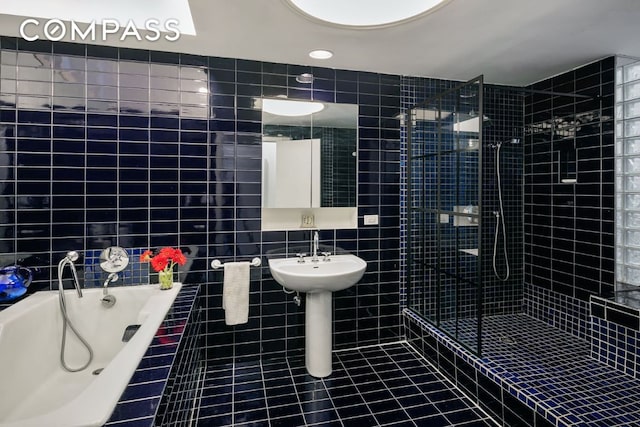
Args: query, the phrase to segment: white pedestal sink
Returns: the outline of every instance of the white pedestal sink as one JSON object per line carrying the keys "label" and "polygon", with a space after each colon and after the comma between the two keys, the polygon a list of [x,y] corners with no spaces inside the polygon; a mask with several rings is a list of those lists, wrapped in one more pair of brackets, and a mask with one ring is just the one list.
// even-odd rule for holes
{"label": "white pedestal sink", "polygon": [[269,260],[269,268],[275,280],[284,287],[288,289],[306,293],[305,332],[305,361],[307,370],[311,376],[322,378],[331,375],[332,368],[332,292],[342,290],[354,285],[361,279],[366,268],[366,262],[357,256],[350,255],[335,255],[328,257],[326,261],[321,258],[316,262],[312,262],[310,257],[303,258],[304,262],[297,258],[278,258]]}

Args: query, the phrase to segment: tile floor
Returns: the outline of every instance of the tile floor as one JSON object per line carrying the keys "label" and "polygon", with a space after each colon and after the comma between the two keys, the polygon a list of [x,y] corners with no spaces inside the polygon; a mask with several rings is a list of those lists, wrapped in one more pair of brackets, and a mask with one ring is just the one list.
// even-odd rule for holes
{"label": "tile floor", "polygon": [[345,426],[363,427],[374,426],[493,426],[497,425],[404,342],[334,353],[334,372],[329,378],[315,379],[306,373],[303,357],[257,361],[235,366],[229,365],[209,367],[205,378],[197,416],[197,426],[217,426]]}

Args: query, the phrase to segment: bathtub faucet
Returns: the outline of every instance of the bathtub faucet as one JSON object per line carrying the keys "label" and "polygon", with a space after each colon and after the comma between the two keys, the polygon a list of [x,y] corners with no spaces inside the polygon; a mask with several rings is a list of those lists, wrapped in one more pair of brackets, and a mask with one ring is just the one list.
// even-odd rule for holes
{"label": "bathtub faucet", "polygon": [[83,296],[74,262],[78,260],[79,256],[78,252],[74,251],[69,251],[64,258],[60,261],[58,265],[59,287],[59,291],[62,292],[62,277],[65,265],[69,265],[72,272],[74,283],[79,299]]}
{"label": "bathtub faucet", "polygon": [[108,294],[108,287],[109,283],[117,281],[119,277],[117,273],[113,272],[108,275],[108,276],[104,283],[103,288],[103,296],[101,300],[102,301],[102,305],[108,308],[112,307],[116,303],[116,299],[114,295]]}
{"label": "bathtub faucet", "polygon": [[104,283],[103,288],[103,294],[104,296],[108,295],[108,287],[109,283],[117,281],[119,277],[117,273],[110,273]]}

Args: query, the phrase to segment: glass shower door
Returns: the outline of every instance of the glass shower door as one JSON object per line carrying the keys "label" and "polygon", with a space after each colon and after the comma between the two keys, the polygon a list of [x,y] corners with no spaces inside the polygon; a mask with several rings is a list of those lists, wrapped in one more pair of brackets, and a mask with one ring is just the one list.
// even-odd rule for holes
{"label": "glass shower door", "polygon": [[409,210],[408,247],[409,306],[463,345],[480,355],[481,301],[480,265],[479,261],[481,220],[481,142],[484,117],[482,107],[483,81],[481,77],[440,94],[411,110],[408,157]]}

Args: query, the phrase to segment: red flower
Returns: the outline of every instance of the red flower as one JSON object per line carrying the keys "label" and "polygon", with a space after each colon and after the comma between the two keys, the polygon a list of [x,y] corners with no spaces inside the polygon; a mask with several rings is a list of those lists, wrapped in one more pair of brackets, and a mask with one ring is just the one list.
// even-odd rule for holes
{"label": "red flower", "polygon": [[155,271],[158,272],[163,270],[168,267],[169,260],[168,258],[159,254],[151,259],[151,264]]}
{"label": "red flower", "polygon": [[186,263],[186,258],[179,248],[177,250],[175,256],[173,259],[177,264],[181,265],[185,265]]}
{"label": "red flower", "polygon": [[156,272],[172,270],[175,264],[184,265],[186,262],[186,258],[180,249],[176,248],[164,247],[158,251],[156,255],[154,256],[152,251],[148,250],[143,253],[140,257],[140,262],[150,262],[152,267]]}
{"label": "red flower", "polygon": [[[158,255],[161,256],[168,258],[173,258],[174,254],[175,254],[176,250],[176,249],[169,247],[165,247],[160,250]],[[177,249],[178,252],[180,250],[178,249]]]}
{"label": "red flower", "polygon": [[140,259],[141,262],[149,262],[151,259],[153,254],[151,250],[147,250],[141,254]]}

